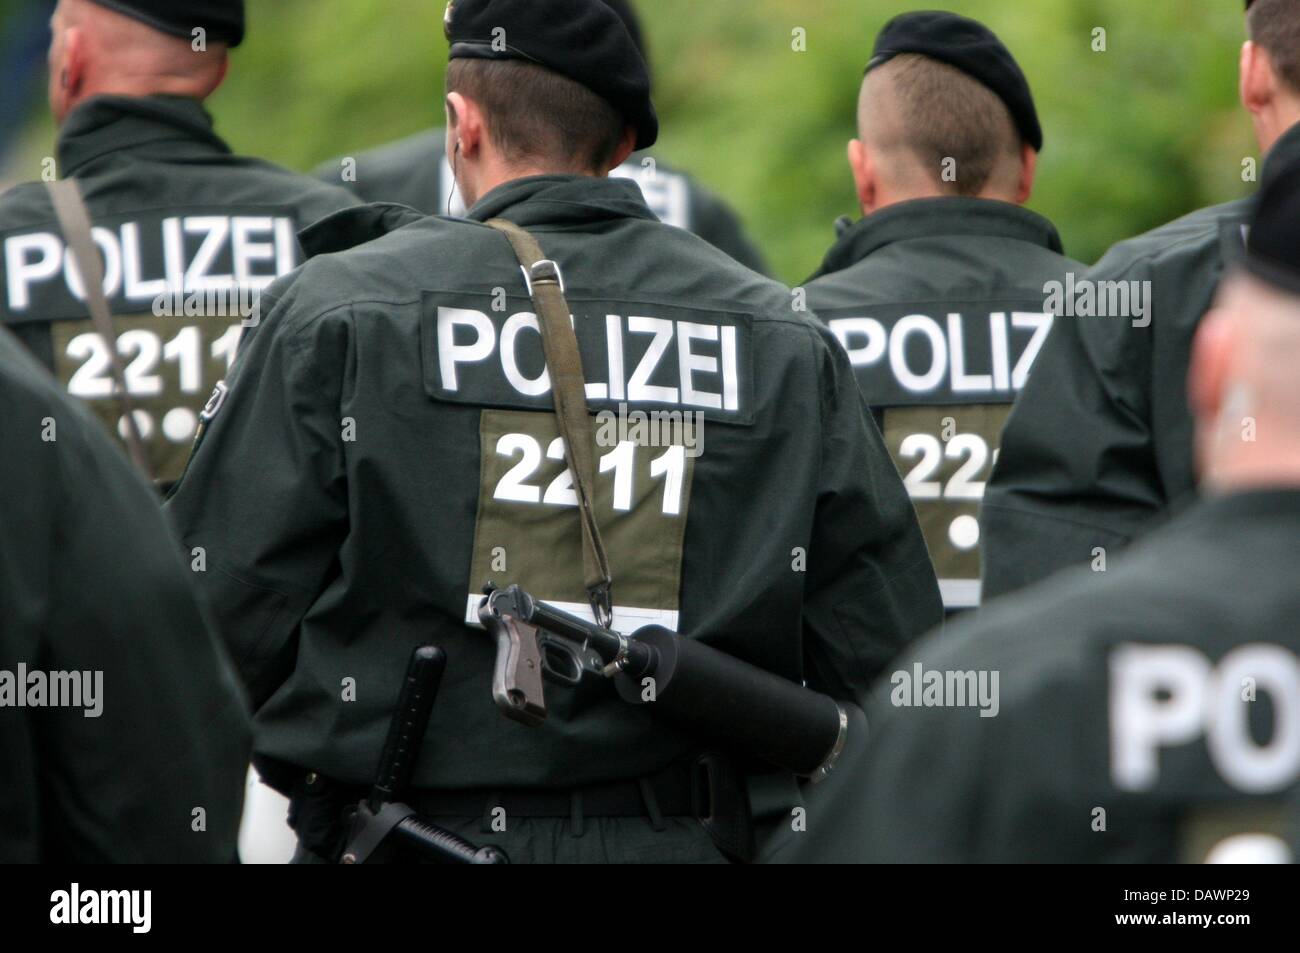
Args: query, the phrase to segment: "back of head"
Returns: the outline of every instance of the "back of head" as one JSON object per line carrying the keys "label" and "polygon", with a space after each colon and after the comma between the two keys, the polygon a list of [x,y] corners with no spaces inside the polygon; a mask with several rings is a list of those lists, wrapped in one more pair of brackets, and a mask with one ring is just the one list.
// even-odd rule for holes
{"label": "back of head", "polygon": [[1247,5],[1247,27],[1250,41],[1242,47],[1239,82],[1241,102],[1251,116],[1261,151],[1269,152],[1278,140],[1300,121],[1300,0],[1250,0]]}
{"label": "back of head", "polygon": [[880,175],[901,191],[968,196],[985,194],[1014,195],[1020,179],[1022,141],[1009,109],[996,93],[963,71],[930,57],[905,53],[872,70],[864,81],[859,100],[858,121],[860,138],[876,154]]}
{"label": "back of head", "polygon": [[1250,40],[1268,53],[1278,79],[1289,88],[1292,93],[1300,95],[1300,0],[1254,0],[1249,5],[1247,16],[1247,29]]}
{"label": "back of head", "polygon": [[449,64],[446,83],[448,92],[458,92],[477,103],[485,114],[489,136],[506,161],[520,167],[535,165],[550,169],[603,174],[619,146],[627,124],[624,118],[609,102],[578,83],[535,63],[514,59],[453,59]]}
{"label": "back of head", "polygon": [[1043,135],[1028,80],[1011,52],[992,30],[980,22],[948,11],[917,11],[893,17],[877,35],[860,96],[859,119],[861,138],[850,145],[850,159],[864,212],[911,199],[956,195],[995,199],[1018,204],[1027,201],[1032,191],[1037,153],[1043,148]]}
{"label": "back of head", "polygon": [[529,0],[457,0],[448,6],[444,24],[450,47],[447,77],[448,149],[457,181],[468,205],[504,182],[524,176],[562,173],[604,176],[634,148],[649,148],[658,136],[658,120],[652,103],[647,65],[624,21],[605,0],[549,0],[545,5]]}
{"label": "back of head", "polygon": [[[154,16],[152,4],[123,0],[60,0],[51,23],[53,36],[50,53],[50,103],[58,122],[80,103],[96,95],[175,95],[204,100],[219,86],[226,72],[228,46],[242,38],[243,3],[235,0],[214,4],[221,12],[213,20],[187,19],[186,8],[196,0],[183,0],[166,9],[172,12]],[[184,24],[208,22],[212,29]]]}

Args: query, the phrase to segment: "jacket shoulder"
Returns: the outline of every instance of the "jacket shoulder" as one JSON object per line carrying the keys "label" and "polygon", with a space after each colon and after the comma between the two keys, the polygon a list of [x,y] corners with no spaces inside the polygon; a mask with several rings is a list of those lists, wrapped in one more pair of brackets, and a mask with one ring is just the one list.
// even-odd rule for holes
{"label": "jacket shoulder", "polygon": [[[299,213],[300,221],[311,223],[338,210],[357,206],[363,201],[338,183],[323,180],[261,159],[238,155],[235,159],[242,171],[250,174],[249,185],[250,197],[256,197],[260,202],[293,206]],[[212,181],[219,191],[221,178],[213,177]]]}
{"label": "jacket shoulder", "polygon": [[1067,273],[1083,274],[1087,266],[1049,248],[1016,239],[989,240],[979,236],[950,236],[893,243],[843,268],[818,275],[805,284],[813,309],[973,299],[1040,296],[1045,282],[1062,280]]}
{"label": "jacket shoulder", "polygon": [[[352,301],[401,289],[410,293],[429,284],[431,275],[443,271],[454,281],[458,264],[474,263],[489,286],[506,274],[518,274],[518,265],[503,237],[488,225],[472,220],[426,215],[412,208],[394,203],[376,203],[337,212],[301,232],[300,239],[310,258],[293,283],[301,286],[307,277],[323,280],[337,289],[348,288]],[[630,287],[608,287],[604,290],[618,297],[645,295],[651,300],[693,301],[707,308],[743,309],[762,322],[822,327],[796,308],[789,288],[753,271],[695,234],[654,221],[629,221],[617,244],[606,246],[614,257],[623,246],[654,250],[654,265]],[[544,237],[548,229],[534,229]],[[600,241],[594,234],[585,240]]]}
{"label": "jacket shoulder", "polygon": [[1126,269],[1142,263],[1155,264],[1161,260],[1201,254],[1218,246],[1224,225],[1244,225],[1249,216],[1252,200],[1248,198],[1198,210],[1148,232],[1117,244],[1094,266],[1098,271]]}
{"label": "jacket shoulder", "polygon": [[[61,457],[52,452],[29,453],[26,448],[37,446],[42,450],[53,449],[54,444],[75,463],[66,466],[81,479],[84,475],[86,492],[100,499],[108,492],[94,475],[107,475],[114,484],[129,483],[134,475],[121,452],[110,441],[102,426],[82,403],[68,396],[49,373],[8,330],[0,328],[0,403],[13,418],[43,420],[47,418],[54,422],[56,438],[46,445],[22,439],[11,440],[8,449],[11,455],[2,462],[16,467],[12,475],[32,485],[33,475],[38,472],[47,487],[49,480],[59,479]],[[152,508],[146,505],[152,501],[145,492],[138,492],[133,500],[138,511]]]}
{"label": "jacket shoulder", "polygon": [[274,306],[289,306],[292,315],[284,328],[302,329],[328,313],[344,319],[349,308],[367,303],[407,303],[419,300],[428,281],[430,267],[444,250],[453,257],[447,261],[474,260],[474,242],[495,234],[484,226],[464,220],[427,216],[404,205],[377,203],[337,212],[305,229],[298,237],[309,258],[300,268],[273,284],[266,294]]}
{"label": "jacket shoulder", "polygon": [[[445,132],[441,129],[430,129],[399,140],[359,152],[355,156],[358,169],[365,168],[369,173],[386,174],[407,171],[418,166],[423,166],[440,158],[445,151]],[[316,166],[312,174],[321,180],[330,181],[337,179],[343,157],[341,156]]]}
{"label": "jacket shoulder", "polygon": [[54,211],[47,190],[42,183],[28,182],[13,187],[0,195],[0,232],[8,231],[29,226],[48,222],[54,220]]}
{"label": "jacket shoulder", "polygon": [[23,347],[16,337],[0,328],[0,394],[6,407],[41,405],[65,402],[65,396],[49,374]]}
{"label": "jacket shoulder", "polygon": [[378,239],[394,231],[424,219],[424,215],[415,209],[396,203],[369,203],[339,210],[315,222],[300,232],[299,239],[308,257],[345,251]]}

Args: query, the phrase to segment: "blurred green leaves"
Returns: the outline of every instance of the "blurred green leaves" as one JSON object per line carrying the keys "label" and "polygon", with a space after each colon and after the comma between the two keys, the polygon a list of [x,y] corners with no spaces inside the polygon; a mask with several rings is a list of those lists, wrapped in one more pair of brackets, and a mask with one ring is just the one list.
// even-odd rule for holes
{"label": "blurred green leaves", "polygon": [[[844,152],[853,131],[857,90],[876,32],[893,14],[938,5],[986,21],[1016,53],[1034,88],[1047,137],[1033,207],[1057,221],[1071,254],[1091,262],[1113,242],[1207,204],[1237,197],[1252,188],[1241,181],[1241,161],[1256,152],[1248,118],[1236,103],[1236,62],[1244,31],[1240,2],[1220,0],[954,0],[910,3],[893,0],[640,0],[651,47],[664,132],[657,153],[692,172],[736,205],[784,280],[797,283],[813,270],[831,241],[834,217],[856,212]],[[221,131],[235,148],[301,169],[441,123],[446,46],[442,31],[443,0],[248,0],[251,34],[235,55],[229,81],[210,103]],[[794,29],[806,30],[807,52],[792,49]],[[1093,52],[1095,29],[1106,30],[1106,52]]]}

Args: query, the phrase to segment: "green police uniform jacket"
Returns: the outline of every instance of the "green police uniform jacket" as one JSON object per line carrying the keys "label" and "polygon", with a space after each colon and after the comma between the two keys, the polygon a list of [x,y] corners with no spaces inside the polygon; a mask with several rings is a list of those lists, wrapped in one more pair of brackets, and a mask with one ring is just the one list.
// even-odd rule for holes
{"label": "green police uniform jacket", "polygon": [[[495,646],[483,630],[470,626],[484,581],[518,582],[539,597],[584,612],[579,525],[531,302],[510,244],[482,222],[500,215],[533,232],[561,267],[575,317],[597,440],[596,506],[613,570],[616,628],[662,623],[733,655],[841,698],[857,698],[909,638],[941,620],[939,594],[912,508],[853,381],[846,356],[823,326],[792,310],[789,291],[743,267],[692,234],[657,223],[632,182],[544,175],[507,183],[483,198],[463,221],[420,216],[401,206],[375,206],[334,216],[303,237],[310,249],[352,249],[319,256],[269,292],[269,300],[168,507],[188,545],[205,547],[210,570],[200,579],[254,700],[257,762],[265,777],[284,785],[287,764],[355,785],[370,782],[410,652],[418,643],[437,642],[450,658],[415,779],[422,788],[555,787],[635,778],[661,769],[692,749],[690,740],[652,724],[646,710],[626,706],[599,678],[574,690],[547,686],[551,715],[540,729],[504,719],[490,697]],[[704,420],[694,439],[661,415],[690,413]]]}
{"label": "green police uniform jacket", "polygon": [[[445,131],[437,128],[357,155],[351,163],[343,157],[320,165],[313,173],[324,182],[344,185],[368,202],[396,202],[429,214],[464,215],[465,207],[455,186],[453,173],[446,152]],[[762,274],[769,274],[763,254],[745,232],[739,217],[721,198],[699,184],[693,177],[643,153],[636,153],[610,175],[630,179],[639,185],[648,206],[662,222],[692,231],[743,264]]]}
{"label": "green police uniform jacket", "polygon": [[[1243,200],[1199,211],[1113,248],[1081,281],[1073,304],[1083,304],[1083,288],[1094,288],[1093,297],[1123,301],[1119,291],[1140,291],[1150,307],[1145,316],[1060,316],[1003,435],[1003,451],[988,487],[983,514],[985,591],[992,597],[1044,578],[1061,567],[1086,563],[1119,549],[1160,521],[1194,492],[1193,427],[1187,400],[1187,375],[1195,332],[1213,299],[1227,262],[1240,253],[1252,202]],[[1265,162],[1264,177],[1300,155],[1299,126],[1280,139]]]}
{"label": "green police uniform jacket", "polygon": [[[1134,546],[1101,574],[1080,567],[985,608],[973,621],[917,643],[897,661],[897,672],[880,683],[869,712],[873,733],[858,788],[877,792],[837,834],[871,860],[918,862],[1187,862],[1296,853],[1295,806],[1300,803],[1300,629],[1300,489],[1249,492],[1208,500]],[[967,673],[964,706],[955,690],[960,674]]]}
{"label": "green police uniform jacket", "polygon": [[200,614],[187,569],[154,497],[85,409],[69,400],[8,331],[0,330],[0,494],[7,503],[0,507],[0,765],[0,862],[226,862],[234,859],[251,741],[247,709],[230,664]]}
{"label": "green police uniform jacket", "polygon": [[[67,118],[57,144],[58,171],[77,180],[86,201],[105,268],[105,292],[115,317],[116,342],[156,474],[167,481],[179,475],[196,431],[199,411],[215,381],[226,374],[256,295],[276,277],[292,270],[302,259],[295,232],[321,217],[359,203],[349,193],[255,159],[235,156],[213,130],[211,118],[196,100],[164,96],[137,98],[106,96],[86,101]],[[115,432],[120,418],[106,346],[90,320],[82,285],[45,188],[38,182],[17,187],[0,198],[0,318],[65,385],[73,396],[86,400]]]}
{"label": "green police uniform jacket", "polygon": [[979,605],[978,511],[985,481],[997,457],[1001,428],[1051,326],[1052,316],[1044,310],[1045,286],[1078,266],[1063,256],[1058,233],[1048,220],[1016,205],[992,200],[944,197],[905,202],[879,210],[844,231],[806,287],[808,306],[827,324],[847,350],[859,384],[878,421],[916,507],[936,566],[948,610]]}

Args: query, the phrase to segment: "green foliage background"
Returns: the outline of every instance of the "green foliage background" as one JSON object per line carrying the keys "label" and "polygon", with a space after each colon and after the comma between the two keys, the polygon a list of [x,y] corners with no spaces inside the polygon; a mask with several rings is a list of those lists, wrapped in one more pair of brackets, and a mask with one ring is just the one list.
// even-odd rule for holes
{"label": "green foliage background", "polygon": [[[852,135],[858,85],[876,33],[890,17],[905,10],[940,6],[981,19],[998,32],[1020,61],[1034,88],[1047,139],[1032,207],[1056,221],[1073,256],[1092,262],[1113,242],[1207,204],[1238,197],[1253,187],[1242,182],[1242,160],[1257,153],[1249,119],[1236,102],[1236,62],[1245,29],[1239,0],[921,0],[639,0],[651,46],[664,132],[657,153],[694,173],[737,206],[783,280],[797,283],[814,269],[831,240],[833,218],[856,211],[843,151]],[[233,148],[303,169],[441,123],[441,90],[446,48],[442,33],[443,0],[249,0],[250,36],[234,56],[230,79],[209,104]],[[806,30],[806,53],[791,48],[795,28]],[[46,150],[51,132],[46,123],[31,135]],[[1094,52],[1094,29],[1105,29],[1106,52]]]}

